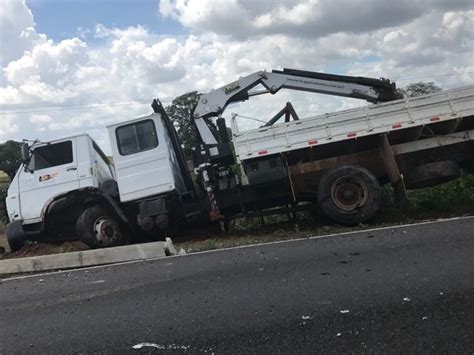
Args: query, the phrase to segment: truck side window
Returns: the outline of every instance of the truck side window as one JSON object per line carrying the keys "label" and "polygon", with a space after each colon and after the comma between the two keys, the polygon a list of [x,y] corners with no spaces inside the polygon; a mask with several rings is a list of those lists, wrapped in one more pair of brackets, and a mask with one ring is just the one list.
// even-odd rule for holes
{"label": "truck side window", "polygon": [[146,120],[136,123],[134,123],[119,127],[116,130],[117,143],[119,152],[122,155],[128,155],[151,149],[152,149],[158,146],[158,140],[154,123],[152,120]]}
{"label": "truck side window", "polygon": [[41,146],[34,149],[33,154],[28,167],[31,170],[39,170],[61,165],[67,164],[73,162],[73,158],[72,141],[66,141],[62,142]]}

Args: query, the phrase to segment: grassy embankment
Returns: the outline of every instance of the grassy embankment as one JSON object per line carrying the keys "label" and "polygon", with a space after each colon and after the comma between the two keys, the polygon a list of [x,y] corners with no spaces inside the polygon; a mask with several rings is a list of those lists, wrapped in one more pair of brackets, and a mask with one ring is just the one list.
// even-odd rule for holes
{"label": "grassy embankment", "polygon": [[177,242],[177,246],[189,252],[224,248],[233,246],[276,241],[355,231],[373,228],[412,223],[419,221],[470,215],[474,215],[474,175],[463,174],[461,177],[448,183],[430,188],[408,191],[410,204],[402,209],[395,206],[392,199],[392,188],[388,185],[384,187],[384,194],[383,211],[369,224],[365,224],[353,227],[341,226],[321,218],[314,217],[309,212],[299,213],[295,221],[290,222],[281,216],[270,216],[264,218],[264,225],[259,218],[250,218],[238,220],[232,223],[230,235],[213,238],[201,238],[201,240]]}
{"label": "grassy embankment", "polygon": [[[346,232],[411,223],[419,221],[468,215],[474,215],[474,175],[463,174],[460,178],[443,185],[430,188],[409,191],[410,206],[401,209],[396,207],[392,200],[392,190],[390,186],[384,186],[384,202],[383,209],[376,219],[367,224],[351,227],[337,225],[321,217],[315,217],[309,212],[299,212],[294,221],[288,221],[285,216],[269,216],[264,218],[264,225],[260,218],[246,218],[232,222],[230,234],[220,235],[216,233],[204,234],[191,231],[186,232],[185,238],[178,238],[174,239],[177,248],[183,248],[188,252],[192,252],[224,248],[228,247],[285,240]],[[16,257],[57,253],[79,250],[83,250],[85,246],[79,243],[65,243],[61,245],[34,245],[14,255],[7,255],[6,257]],[[4,226],[0,220],[0,249],[6,241],[2,237]]]}

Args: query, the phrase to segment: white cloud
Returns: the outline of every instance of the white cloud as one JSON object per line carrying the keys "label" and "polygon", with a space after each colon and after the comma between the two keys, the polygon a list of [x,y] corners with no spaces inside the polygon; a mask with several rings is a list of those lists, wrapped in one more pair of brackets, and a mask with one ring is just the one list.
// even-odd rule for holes
{"label": "white cloud", "polygon": [[0,116],[0,140],[2,141],[10,139],[15,136],[18,132],[18,127],[17,125],[12,117],[4,116]]}
{"label": "white cloud", "polygon": [[31,114],[29,121],[34,125],[35,130],[40,131],[38,132],[43,132],[48,129],[50,128],[48,127],[51,122],[53,122],[53,118],[51,116],[44,114]]}
{"label": "white cloud", "polygon": [[[420,77],[437,82],[447,88],[474,83],[474,77],[470,74],[437,77],[432,75],[473,72],[473,4],[469,1],[423,0],[419,1],[357,0],[287,0],[278,2],[273,0],[233,0],[225,1],[203,0],[161,0],[158,7],[162,16],[177,20],[190,31],[189,35],[176,37],[159,35],[140,25],[123,28],[109,28],[99,24],[93,29],[81,28],[80,33],[94,33],[94,43],[89,43],[86,39],[72,38],[57,42],[36,31],[32,13],[22,0],[7,0],[0,10],[0,25],[1,45],[0,104],[5,111],[24,110],[31,113],[0,116],[0,141],[12,138],[39,138],[43,140],[85,131],[90,133],[101,142],[107,142],[105,124],[134,117],[150,112],[149,105],[114,106],[91,110],[80,109],[84,105],[129,102],[133,103],[150,102],[155,95],[165,101],[191,90],[205,91],[225,84],[240,76],[259,70],[286,67],[397,79],[409,77]],[[257,118],[268,118],[282,108],[286,101],[292,101],[301,117],[363,105],[362,101],[294,92],[282,92],[277,95],[254,98],[251,103],[244,103],[228,108],[227,115],[234,111]],[[74,110],[41,111],[55,106],[80,106]],[[242,121],[243,126],[248,127],[256,123]]]}
{"label": "white cloud", "polygon": [[317,38],[340,32],[353,33],[363,33],[406,24],[420,16],[428,14],[439,9],[443,10],[472,8],[472,2],[465,0],[452,1],[432,0],[395,0],[287,0],[283,1],[265,0],[254,1],[250,0],[230,0],[226,1],[204,0],[167,0],[160,2],[159,10],[163,17],[170,17],[178,20],[185,26],[199,32],[211,32],[239,38],[249,38],[257,35],[282,34],[297,37]]}
{"label": "white cloud", "polygon": [[[34,29],[35,24],[32,13],[26,5],[24,0],[5,0],[1,2],[0,11],[0,68],[2,68],[9,62],[20,57],[24,51],[30,49],[36,44],[44,41],[45,36],[37,33]],[[3,79],[0,72],[0,85],[2,85]]]}

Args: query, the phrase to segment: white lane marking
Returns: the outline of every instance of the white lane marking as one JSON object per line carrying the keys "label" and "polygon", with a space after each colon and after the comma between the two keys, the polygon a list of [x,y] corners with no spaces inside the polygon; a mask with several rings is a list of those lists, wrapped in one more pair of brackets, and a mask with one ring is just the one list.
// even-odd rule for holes
{"label": "white lane marking", "polygon": [[[395,225],[383,227],[347,232],[337,234],[337,233],[325,235],[299,238],[297,239],[284,240],[254,244],[218,249],[197,252],[184,255],[179,255],[167,256],[166,259],[177,258],[210,253],[215,253],[230,250],[256,247],[270,245],[303,241],[328,238],[338,236],[344,237],[356,234],[372,232],[375,232],[397,228],[415,227],[430,224],[434,224],[454,221],[458,221],[470,219],[474,219],[474,216],[466,216],[462,217],[458,217],[421,222],[409,224]],[[84,268],[72,269],[48,272],[32,275],[25,275],[3,279],[0,279],[2,282],[28,278],[41,277],[63,273],[69,273],[81,271],[85,271],[109,267],[152,261],[163,259],[163,257],[157,257],[144,260],[139,260],[129,261],[111,264],[91,266]]]}
{"label": "white lane marking", "polygon": [[307,320],[312,319],[310,318],[312,317],[303,315],[302,318],[303,320]]}
{"label": "white lane marking", "polygon": [[351,311],[347,310],[340,310],[340,313],[345,314],[349,313]]}
{"label": "white lane marking", "polygon": [[410,302],[412,300],[410,298],[406,297],[402,299],[404,300],[402,301],[406,302]]}
{"label": "white lane marking", "polygon": [[104,280],[97,280],[95,281],[89,282],[86,284],[98,284],[103,283],[106,281]]}

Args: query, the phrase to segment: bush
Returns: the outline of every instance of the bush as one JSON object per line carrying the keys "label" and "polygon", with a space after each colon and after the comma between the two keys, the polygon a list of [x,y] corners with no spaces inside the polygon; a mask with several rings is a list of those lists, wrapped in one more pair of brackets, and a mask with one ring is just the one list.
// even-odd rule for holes
{"label": "bush", "polygon": [[8,223],[7,211],[6,210],[6,204],[5,200],[7,196],[7,189],[8,191],[9,184],[0,184],[0,225]]}
{"label": "bush", "polygon": [[384,186],[384,211],[378,218],[381,222],[399,220],[399,221],[430,218],[448,217],[474,213],[474,176],[463,172],[459,178],[446,183],[432,187],[413,190],[408,190],[408,197],[411,205],[401,209],[394,205],[392,200],[393,192],[392,187],[388,184]]}

